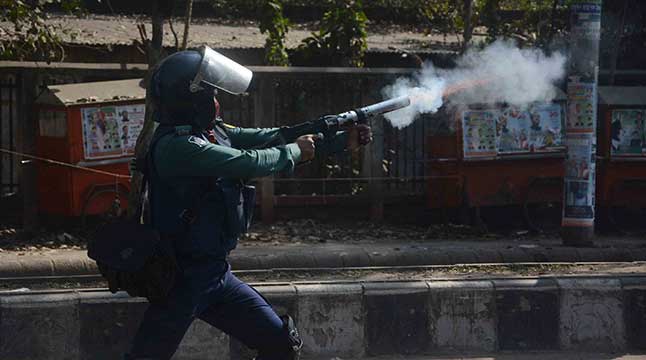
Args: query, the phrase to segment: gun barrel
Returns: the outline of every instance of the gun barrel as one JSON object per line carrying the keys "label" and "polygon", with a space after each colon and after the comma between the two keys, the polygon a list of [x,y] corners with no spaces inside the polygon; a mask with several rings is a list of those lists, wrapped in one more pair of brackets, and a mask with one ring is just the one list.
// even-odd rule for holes
{"label": "gun barrel", "polygon": [[341,125],[365,120],[369,118],[403,108],[410,105],[411,102],[409,96],[402,96],[381,102],[363,107],[358,109],[345,112],[337,115],[338,118]]}
{"label": "gun barrel", "polygon": [[358,110],[364,113],[367,117],[371,117],[382,114],[390,112],[396,110],[409,106],[411,102],[409,96],[403,96],[401,97],[395,98],[361,108]]}

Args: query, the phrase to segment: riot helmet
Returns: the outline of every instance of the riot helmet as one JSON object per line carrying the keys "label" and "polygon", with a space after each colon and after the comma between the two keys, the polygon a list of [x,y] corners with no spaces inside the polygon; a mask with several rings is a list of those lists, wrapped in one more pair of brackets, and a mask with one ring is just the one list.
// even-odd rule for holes
{"label": "riot helmet", "polygon": [[208,129],[215,120],[218,104],[214,96],[220,90],[236,95],[246,91],[251,81],[252,74],[250,70],[206,46],[202,46],[197,50],[190,50],[178,52],[171,55],[158,64],[152,75],[150,90],[156,109],[155,120],[164,125],[191,125],[200,130]]}

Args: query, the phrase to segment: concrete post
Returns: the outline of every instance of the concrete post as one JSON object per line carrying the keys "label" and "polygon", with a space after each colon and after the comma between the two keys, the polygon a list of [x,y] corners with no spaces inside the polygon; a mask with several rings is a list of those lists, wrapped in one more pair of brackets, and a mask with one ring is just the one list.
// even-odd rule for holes
{"label": "concrete post", "polygon": [[[19,136],[20,152],[27,154],[36,154],[37,119],[37,113],[34,108],[34,104],[37,94],[37,85],[38,77],[34,71],[20,71],[19,85],[20,83],[19,93],[20,119]],[[38,204],[36,172],[36,165],[33,161],[24,160],[20,167],[20,190],[23,201],[23,231],[28,232],[35,231],[38,226]]]}
{"label": "concrete post", "polygon": [[[369,151],[371,154],[371,162],[370,166],[371,174],[371,179],[368,184],[371,202],[370,219],[373,221],[382,221],[384,218],[384,184],[383,179],[385,176],[383,169],[384,149],[384,134],[383,117],[378,117],[373,119],[371,123],[374,140],[365,151]],[[373,179],[375,178],[380,178],[377,180]]]}
{"label": "concrete post", "polygon": [[602,0],[575,0],[571,6],[570,64],[567,83],[568,111],[566,130],[566,142],[568,150],[565,172],[564,191],[564,201],[561,234],[564,244],[574,246],[590,246],[594,235],[595,171],[598,65]]}
{"label": "concrete post", "polygon": [[[254,126],[259,127],[273,127],[275,124],[275,92],[273,79],[269,76],[263,76],[260,74],[255,74],[258,78],[258,89],[255,95],[254,102]],[[273,175],[259,179],[259,184],[261,195],[260,201],[261,211],[261,221],[264,223],[272,223],[274,220],[274,184]]]}

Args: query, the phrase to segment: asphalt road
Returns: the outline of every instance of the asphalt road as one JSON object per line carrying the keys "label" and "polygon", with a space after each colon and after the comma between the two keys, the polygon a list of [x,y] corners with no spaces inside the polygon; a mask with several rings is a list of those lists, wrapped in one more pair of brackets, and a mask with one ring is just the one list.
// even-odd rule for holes
{"label": "asphalt road", "polygon": [[[646,354],[634,354],[636,355],[626,354],[624,355],[614,354],[580,353],[566,352],[502,352],[497,354],[487,355],[470,355],[458,356],[454,355],[432,356],[410,356],[394,357],[390,356],[378,357],[372,357],[369,359],[380,360],[646,360]],[[349,359],[332,358],[328,360],[347,360]]]}

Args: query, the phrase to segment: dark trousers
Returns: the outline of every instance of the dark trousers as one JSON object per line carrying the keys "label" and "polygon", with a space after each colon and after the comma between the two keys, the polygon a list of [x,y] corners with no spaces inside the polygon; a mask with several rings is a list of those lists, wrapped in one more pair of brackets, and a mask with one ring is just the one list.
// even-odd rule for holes
{"label": "dark trousers", "polygon": [[196,317],[236,338],[250,348],[258,350],[258,359],[277,360],[287,358],[290,348],[282,321],[263,297],[251,287],[233,275],[227,266],[225,272],[214,271],[208,267],[197,266],[186,269],[182,278],[178,281],[167,302],[151,304],[145,313],[144,318],[135,337],[131,353],[127,358],[170,359],[174,353],[191,323]]}

